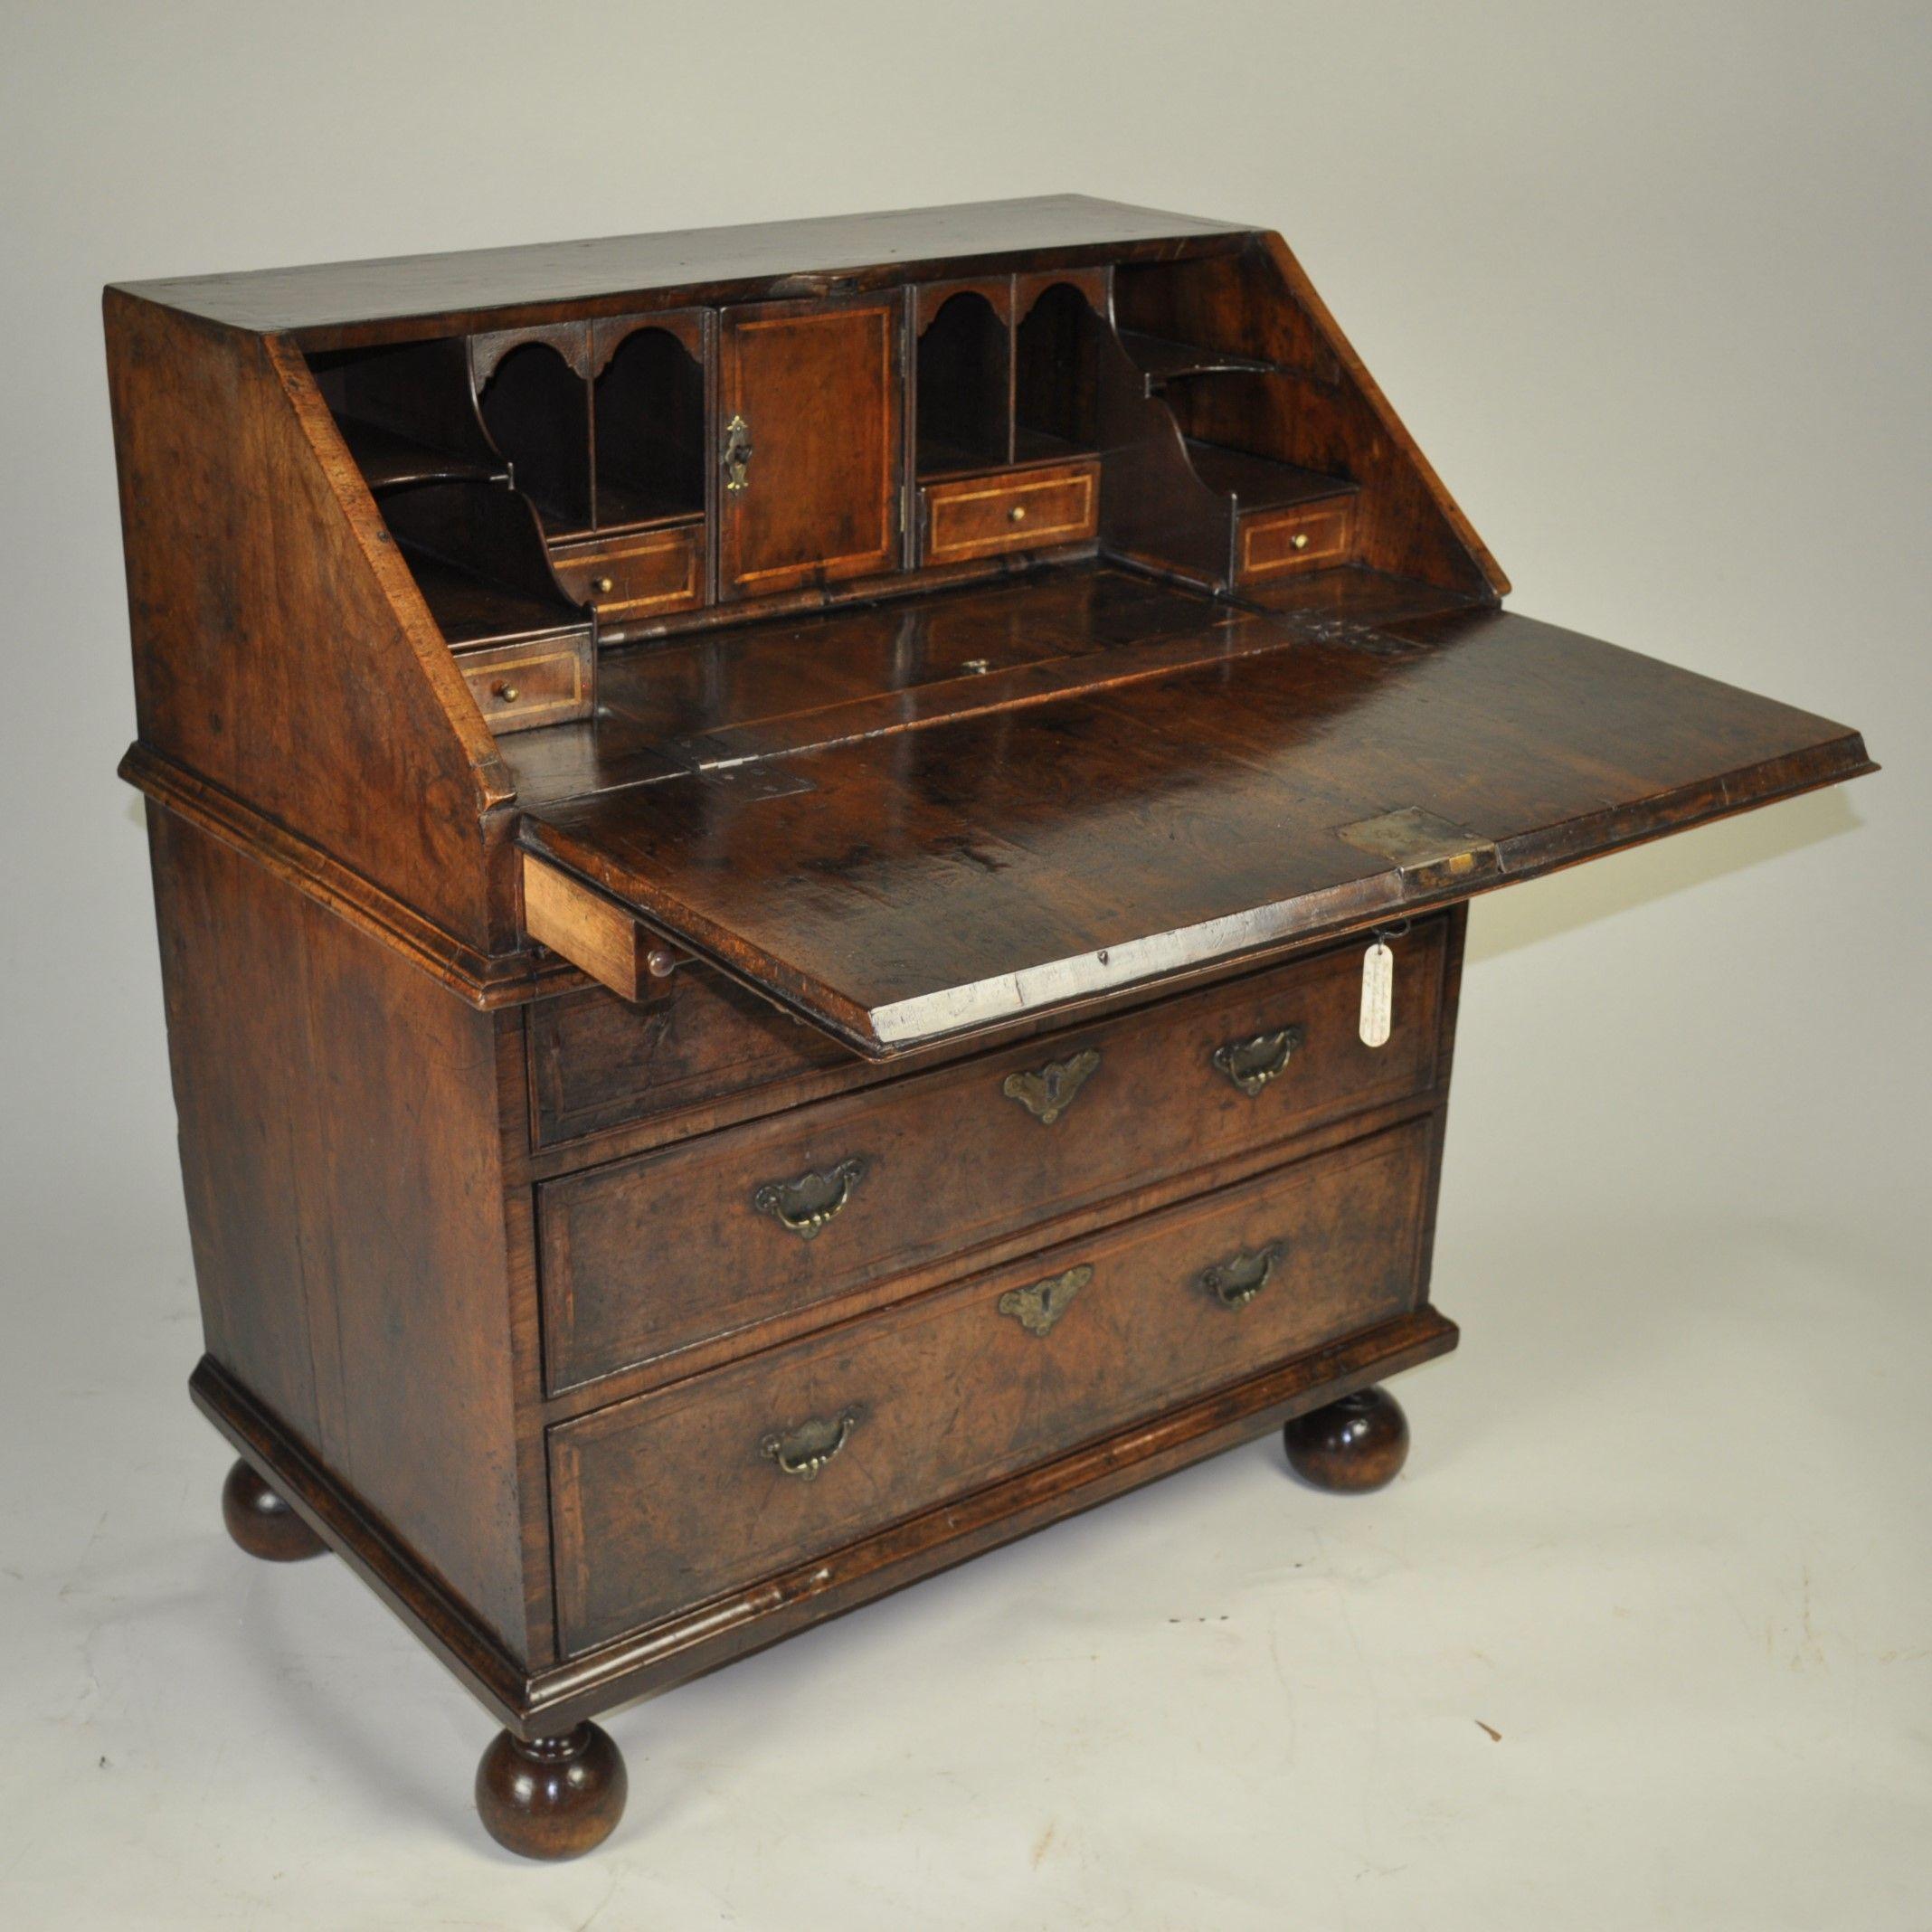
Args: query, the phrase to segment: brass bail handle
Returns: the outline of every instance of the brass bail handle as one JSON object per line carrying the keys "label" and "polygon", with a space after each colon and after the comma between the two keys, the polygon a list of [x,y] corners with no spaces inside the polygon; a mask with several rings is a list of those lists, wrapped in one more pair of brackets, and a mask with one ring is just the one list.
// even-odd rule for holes
{"label": "brass bail handle", "polygon": [[744,492],[749,487],[748,470],[753,451],[749,427],[742,414],[734,413],[725,426],[722,459],[726,491],[734,494]]}
{"label": "brass bail handle", "polygon": [[1203,1270],[1198,1277],[1200,1286],[1222,1306],[1236,1312],[1246,1306],[1271,1281],[1286,1251],[1284,1242],[1275,1240],[1255,1253],[1240,1253]]}
{"label": "brass bail handle", "polygon": [[758,1211],[772,1216],[782,1227],[804,1239],[811,1240],[846,1208],[857,1183],[865,1177],[867,1163],[863,1157],[852,1155],[825,1171],[806,1173],[793,1179],[765,1183],[753,1193],[753,1206]]}
{"label": "brass bail handle", "polygon": [[835,1416],[810,1420],[789,1431],[773,1431],[761,1438],[759,1454],[774,1463],[783,1474],[810,1483],[841,1452],[864,1414],[863,1408],[855,1404]]}
{"label": "brass bail handle", "polygon": [[1227,1078],[1241,1093],[1252,1098],[1286,1070],[1293,1054],[1304,1043],[1302,1028],[1291,1025],[1274,1031],[1224,1044],[1210,1055],[1211,1065]]}

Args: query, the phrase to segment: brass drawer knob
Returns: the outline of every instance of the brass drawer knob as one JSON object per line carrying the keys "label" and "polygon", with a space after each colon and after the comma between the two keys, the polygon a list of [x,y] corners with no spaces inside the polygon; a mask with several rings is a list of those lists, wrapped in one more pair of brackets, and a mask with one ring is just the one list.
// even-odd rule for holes
{"label": "brass drawer knob", "polygon": [[788,1431],[768,1433],[760,1440],[759,1452],[765,1459],[773,1462],[783,1474],[810,1482],[841,1452],[865,1412],[856,1404],[830,1418],[815,1418]]}
{"label": "brass drawer knob", "polygon": [[1222,1306],[1236,1312],[1246,1306],[1268,1283],[1285,1252],[1285,1244],[1276,1240],[1255,1253],[1239,1253],[1200,1272],[1197,1279],[1200,1287]]}
{"label": "brass drawer knob", "polygon": [[789,1181],[765,1183],[755,1191],[753,1203],[759,1211],[771,1215],[785,1228],[804,1239],[812,1239],[841,1212],[867,1168],[865,1160],[857,1156],[847,1158],[825,1172],[810,1172]]}
{"label": "brass drawer knob", "polygon": [[1239,1091],[1253,1098],[1286,1069],[1293,1053],[1303,1044],[1302,1029],[1295,1025],[1239,1041],[1228,1042],[1215,1049],[1210,1057],[1213,1067],[1226,1075]]}
{"label": "brass drawer knob", "polygon": [[1050,1126],[1062,1115],[1102,1062],[1099,1051],[1089,1047],[1062,1061],[1051,1062],[1037,1071],[1013,1073],[1002,1082],[1001,1093],[1024,1106],[1043,1126]]}
{"label": "brass drawer knob", "polygon": [[1292,547],[1298,552],[1307,548],[1310,539],[1306,533],[1296,533],[1291,539]]}
{"label": "brass drawer knob", "polygon": [[1009,520],[1013,524],[1018,525],[1025,521],[1028,514],[1024,505],[1015,504],[1009,511]]}
{"label": "brass drawer knob", "polygon": [[515,684],[505,681],[500,681],[493,687],[493,696],[504,704],[514,704],[519,696],[519,688]]}
{"label": "brass drawer knob", "polygon": [[594,589],[599,594],[608,595],[614,591],[614,581],[610,575],[602,575],[594,580]]}

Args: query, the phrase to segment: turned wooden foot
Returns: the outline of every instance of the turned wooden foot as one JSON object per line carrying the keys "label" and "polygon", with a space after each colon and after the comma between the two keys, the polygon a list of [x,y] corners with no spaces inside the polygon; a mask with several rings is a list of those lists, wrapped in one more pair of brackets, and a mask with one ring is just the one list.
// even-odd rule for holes
{"label": "turned wooden foot", "polygon": [[493,1838],[513,1852],[531,1859],[563,1860],[586,1853],[602,1842],[618,1823],[625,1806],[628,1781],[622,1757],[607,1733],[588,1721],[562,1735],[526,1741],[502,1731],[484,1753],[476,1776],[476,1803],[484,1825]]}
{"label": "turned wooden foot", "polygon": [[1406,1463],[1410,1435],[1404,1414],[1394,1398],[1377,1387],[1358,1391],[1287,1423],[1283,1434],[1288,1460],[1298,1475],[1315,1486],[1346,1493],[1378,1490],[1391,1482]]}
{"label": "turned wooden foot", "polygon": [[279,1562],[296,1561],[323,1554],[327,1546],[279,1495],[270,1488],[247,1461],[236,1461],[224,1483],[222,1495],[223,1518],[232,1540],[245,1552],[260,1559]]}

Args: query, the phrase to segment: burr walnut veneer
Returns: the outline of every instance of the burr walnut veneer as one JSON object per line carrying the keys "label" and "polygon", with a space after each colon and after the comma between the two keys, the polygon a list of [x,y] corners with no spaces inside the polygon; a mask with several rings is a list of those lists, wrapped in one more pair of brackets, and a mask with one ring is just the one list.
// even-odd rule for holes
{"label": "burr walnut veneer", "polygon": [[1359,1489],[1394,1475],[1408,1437],[1381,1379],[1454,1345],[1427,1287],[1466,904],[1473,894],[1871,769],[1846,727],[1500,609],[1507,584],[1277,237],[1241,226],[1062,198],[110,288],[105,304],[140,734],[122,769],[146,792],[183,1164],[206,1342],[193,1396],[242,1454],[223,1501],[234,1538],[262,1558],[338,1551],[501,1720],[477,1781],[489,1830],[533,1856],[586,1850],[617,1821],[626,1774],[594,1716],[1271,1428],[1310,1481]]}

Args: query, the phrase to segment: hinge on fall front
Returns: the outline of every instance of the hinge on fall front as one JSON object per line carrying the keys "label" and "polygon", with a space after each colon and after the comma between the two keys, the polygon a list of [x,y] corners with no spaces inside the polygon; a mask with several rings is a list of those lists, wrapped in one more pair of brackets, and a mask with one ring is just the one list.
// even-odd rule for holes
{"label": "hinge on fall front", "polygon": [[1481,878],[1501,869],[1497,846],[1473,832],[1420,808],[1412,806],[1336,829],[1336,836],[1358,848],[1388,860],[1411,886],[1428,889]]}

